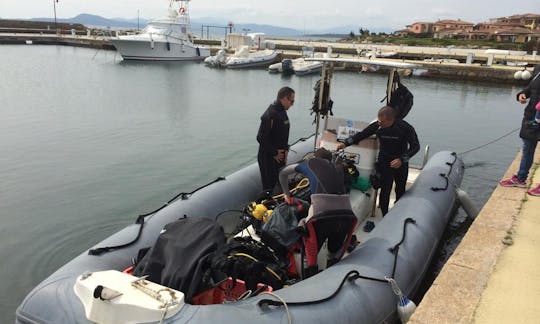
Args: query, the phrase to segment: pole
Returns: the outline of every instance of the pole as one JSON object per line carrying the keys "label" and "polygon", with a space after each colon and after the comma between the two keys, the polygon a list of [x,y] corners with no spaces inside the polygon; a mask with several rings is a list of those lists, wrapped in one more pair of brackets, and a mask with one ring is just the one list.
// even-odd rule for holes
{"label": "pole", "polygon": [[140,11],[138,8],[137,13],[137,29],[138,31],[140,30],[139,23]]}
{"label": "pole", "polygon": [[54,16],[55,30],[58,35],[57,21],[56,12],[56,3],[59,1],[57,0],[53,0],[54,14]]}

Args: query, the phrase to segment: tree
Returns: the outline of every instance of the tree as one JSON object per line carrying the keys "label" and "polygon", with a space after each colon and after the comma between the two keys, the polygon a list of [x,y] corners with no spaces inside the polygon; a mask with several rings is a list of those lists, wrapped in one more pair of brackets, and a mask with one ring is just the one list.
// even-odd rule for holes
{"label": "tree", "polygon": [[349,38],[354,39],[356,36],[354,32],[352,30],[349,34]]}

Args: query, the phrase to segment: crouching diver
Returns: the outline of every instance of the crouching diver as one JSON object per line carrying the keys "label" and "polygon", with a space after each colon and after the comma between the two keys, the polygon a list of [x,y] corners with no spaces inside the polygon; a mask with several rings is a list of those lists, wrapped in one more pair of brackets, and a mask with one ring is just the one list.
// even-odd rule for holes
{"label": "crouching diver", "polygon": [[385,106],[380,109],[378,113],[377,120],[366,127],[365,129],[346,139],[345,142],[338,145],[338,149],[342,149],[350,145],[355,144],[368,137],[374,135],[378,138],[380,147],[376,165],[376,169],[380,176],[380,191],[379,203],[383,216],[388,212],[391,189],[395,180],[395,187],[396,201],[404,194],[408,175],[408,160],[419,151],[420,146],[417,135],[414,128],[410,124],[403,120],[396,118],[396,112],[391,106]]}
{"label": "crouching diver", "polygon": [[341,195],[346,194],[344,182],[344,172],[336,166],[332,161],[332,153],[324,148],[319,148],[314,153],[314,157],[299,163],[291,164],[283,168],[279,174],[279,182],[285,196],[285,200],[288,204],[292,202],[291,194],[288,185],[288,176],[295,173],[300,173],[304,175],[309,179],[310,187],[310,192],[312,195],[321,193]]}
{"label": "crouching diver", "polygon": [[[310,180],[311,204],[308,212],[308,216],[299,222],[299,226],[303,226],[308,234],[303,238],[306,254],[308,267],[304,272],[306,278],[318,272],[317,261],[318,249],[321,243],[328,239],[328,247],[327,266],[331,266],[341,258],[350,241],[350,236],[356,222],[350,203],[349,196],[346,192],[343,170],[332,162],[332,155],[330,151],[322,148],[315,151],[314,157],[299,163],[286,166],[279,174],[279,181],[285,196],[285,203],[292,204],[296,201],[291,196],[288,186],[288,176],[296,172],[302,173]],[[344,220],[343,213],[347,214]]]}

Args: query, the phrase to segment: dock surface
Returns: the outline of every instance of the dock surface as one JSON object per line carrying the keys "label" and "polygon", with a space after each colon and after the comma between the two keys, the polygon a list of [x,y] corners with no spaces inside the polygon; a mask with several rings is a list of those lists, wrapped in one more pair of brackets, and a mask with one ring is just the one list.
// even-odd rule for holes
{"label": "dock surface", "polygon": [[[528,196],[524,188],[512,188],[497,186],[492,195],[426,294],[409,322],[414,324],[431,323],[540,323],[540,230],[540,197]],[[536,151],[534,164],[529,175],[529,181],[533,186],[540,183],[540,146]],[[517,172],[521,156],[519,153],[503,177],[509,177]]]}

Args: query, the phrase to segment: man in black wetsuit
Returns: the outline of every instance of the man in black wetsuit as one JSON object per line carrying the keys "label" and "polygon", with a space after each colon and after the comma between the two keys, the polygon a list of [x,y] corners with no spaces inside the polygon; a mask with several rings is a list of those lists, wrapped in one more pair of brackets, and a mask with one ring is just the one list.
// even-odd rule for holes
{"label": "man in black wetsuit", "polygon": [[346,139],[344,143],[340,143],[337,148],[341,149],[350,145],[355,144],[368,137],[375,134],[379,141],[380,146],[376,168],[381,176],[381,190],[379,199],[379,203],[383,216],[388,212],[391,188],[395,180],[395,187],[396,201],[402,196],[405,190],[408,174],[408,160],[417,153],[420,147],[417,135],[413,127],[405,121],[396,118],[395,110],[389,106],[385,106],[380,109],[378,113],[378,120],[372,123],[360,132]]}
{"label": "man in black wetsuit", "polygon": [[259,144],[258,155],[258,161],[261,177],[263,190],[271,194],[278,180],[279,169],[285,165],[287,160],[289,131],[290,126],[287,111],[294,103],[295,97],[295,93],[293,89],[289,87],[283,87],[278,91],[277,98],[267,109],[261,117],[261,121],[257,136],[257,140]]}

